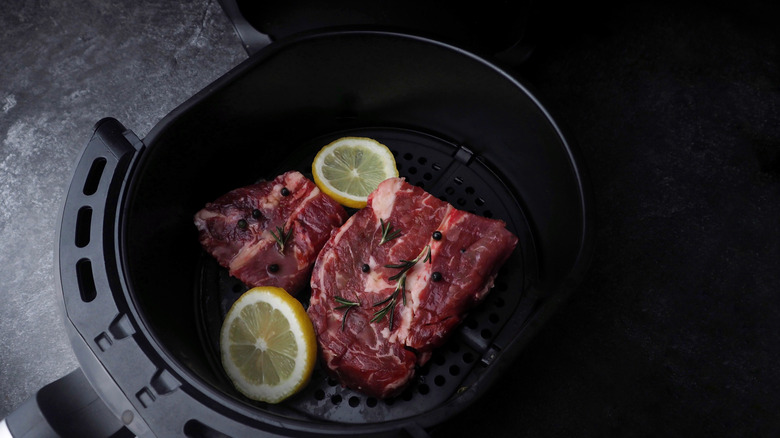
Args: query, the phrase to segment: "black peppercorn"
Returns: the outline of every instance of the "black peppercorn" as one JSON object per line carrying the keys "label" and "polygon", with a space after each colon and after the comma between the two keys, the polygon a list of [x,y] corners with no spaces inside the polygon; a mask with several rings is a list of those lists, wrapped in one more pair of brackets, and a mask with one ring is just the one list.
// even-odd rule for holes
{"label": "black peppercorn", "polygon": [[290,190],[288,188],[284,187],[281,190],[281,195],[286,197],[290,195]]}
{"label": "black peppercorn", "polygon": [[434,231],[432,235],[432,238],[435,240],[441,240],[442,236],[442,233],[439,231]]}
{"label": "black peppercorn", "polygon": [[258,219],[259,218],[262,216],[262,212],[258,209],[254,209],[252,212],[252,216],[254,219]]}
{"label": "black peppercorn", "polygon": [[362,268],[362,272],[367,273],[370,271],[370,266],[367,264],[363,264],[361,270]]}
{"label": "black peppercorn", "polygon": [[272,264],[268,266],[268,271],[272,273],[278,272],[279,270],[279,265],[277,264]]}
{"label": "black peppercorn", "polygon": [[436,271],[437,272],[433,272],[431,277],[434,282],[437,282],[441,280],[442,279],[442,275],[440,272]]}
{"label": "black peppercorn", "polygon": [[241,219],[237,221],[237,224],[238,228],[242,229],[246,229],[248,225],[247,221],[243,219]]}

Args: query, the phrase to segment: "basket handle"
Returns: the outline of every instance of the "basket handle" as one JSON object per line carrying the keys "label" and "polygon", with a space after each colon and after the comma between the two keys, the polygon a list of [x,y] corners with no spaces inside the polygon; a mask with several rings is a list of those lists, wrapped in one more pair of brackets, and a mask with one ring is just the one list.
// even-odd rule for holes
{"label": "basket handle", "polygon": [[113,435],[123,429],[123,423],[112,414],[93,389],[80,368],[43,387],[39,391],[0,422],[0,437],[25,438],[88,437],[131,436],[133,434]]}
{"label": "basket handle", "polygon": [[[116,420],[127,411],[132,420],[125,423],[129,429],[138,433],[148,429],[125,395],[112,381],[101,361],[118,356],[114,352],[121,340],[132,340],[133,322],[125,310],[119,308],[114,295],[122,293],[116,228],[117,212],[124,186],[136,161],[144,147],[143,142],[114,118],[103,118],[95,124],[93,135],[80,156],[60,214],[60,227],[57,238],[56,264],[59,270],[59,288],[62,295],[65,327],[81,367],[80,375],[92,385],[83,389],[88,393],[96,393]],[[95,354],[88,348],[90,344],[95,346]],[[65,395],[60,391],[49,391],[56,395]],[[54,388],[61,387],[55,381]]]}
{"label": "basket handle", "polygon": [[219,0],[222,8],[232,23],[236,33],[242,41],[242,45],[250,56],[271,43],[271,38],[266,34],[260,32],[248,22],[240,11],[236,1],[234,0]]}

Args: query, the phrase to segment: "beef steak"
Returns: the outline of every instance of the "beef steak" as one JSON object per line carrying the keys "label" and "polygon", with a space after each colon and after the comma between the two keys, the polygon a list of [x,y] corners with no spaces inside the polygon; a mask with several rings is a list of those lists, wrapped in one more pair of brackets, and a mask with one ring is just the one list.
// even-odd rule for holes
{"label": "beef steak", "polygon": [[430,359],[433,350],[443,343],[468,310],[483,299],[491,287],[499,269],[513,251],[519,239],[507,230],[503,221],[485,218],[459,210],[399,178],[385,180],[369,197],[367,207],[357,212],[330,237],[317,258],[311,280],[312,294],[308,312],[317,333],[323,365],[345,385],[369,395],[383,398],[399,394],[413,376],[415,365],[422,365]]}
{"label": "beef steak", "polygon": [[290,171],[270,180],[233,190],[208,204],[194,216],[194,222],[199,232],[200,243],[222,266],[228,268],[230,273],[248,286],[275,286],[283,288],[293,295],[306,286],[312,266],[318,253],[334,229],[343,223],[347,216],[344,208],[319,190],[315,184],[298,172]]}

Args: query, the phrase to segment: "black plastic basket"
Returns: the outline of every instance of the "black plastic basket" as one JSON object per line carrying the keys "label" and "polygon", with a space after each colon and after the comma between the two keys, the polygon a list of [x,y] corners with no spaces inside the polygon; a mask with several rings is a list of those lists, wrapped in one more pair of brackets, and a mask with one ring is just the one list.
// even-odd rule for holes
{"label": "black plastic basket", "polygon": [[[86,378],[116,418],[137,436],[247,436],[251,433],[298,436],[425,435],[431,428],[473,405],[489,386],[500,380],[527,342],[578,283],[590,259],[592,222],[587,183],[574,146],[528,87],[501,66],[456,46],[407,33],[345,29],[307,33],[273,43],[204,89],[163,119],[142,142],[113,118],[101,121],[81,158],[65,203],[59,237],[59,266],[70,337]],[[345,135],[369,136],[383,142],[395,153],[401,175],[460,209],[506,221],[509,229],[520,237],[520,244],[499,274],[495,288],[418,375],[408,391],[394,399],[378,400],[341,387],[317,369],[309,387],[278,406],[249,401],[232,388],[219,366],[215,334],[227,307],[245,288],[201,252],[191,218],[207,202],[236,187],[295,168],[307,174],[314,153],[332,139]]]}

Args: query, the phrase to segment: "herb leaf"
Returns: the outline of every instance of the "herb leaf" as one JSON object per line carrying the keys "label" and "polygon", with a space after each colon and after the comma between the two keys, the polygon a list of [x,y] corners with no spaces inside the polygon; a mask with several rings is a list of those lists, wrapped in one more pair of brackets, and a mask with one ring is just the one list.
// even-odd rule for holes
{"label": "herb leaf", "polygon": [[386,222],[380,218],[380,224],[382,232],[382,237],[380,241],[379,245],[381,245],[396,238],[401,234],[401,230],[397,229],[394,230],[392,226],[390,221]]}
{"label": "herb leaf", "polygon": [[396,300],[397,290],[386,299],[378,303],[374,304],[374,308],[375,307],[386,302],[388,303],[381,309],[375,312],[373,317],[370,321],[371,323],[381,320],[385,315],[390,314],[389,319],[389,326],[391,331],[393,327],[394,309],[396,304]]}
{"label": "herb leaf", "polygon": [[292,226],[289,230],[285,231],[284,227],[277,226],[276,228],[278,235],[271,231],[271,233],[275,240],[276,240],[278,252],[283,255],[286,243],[287,243],[292,235]]}
{"label": "herb leaf", "polygon": [[402,260],[397,264],[384,265],[388,268],[400,269],[402,270],[398,273],[388,278],[391,281],[397,281],[395,290],[386,298],[373,304],[373,307],[385,306],[375,312],[370,322],[375,322],[381,320],[385,315],[390,314],[389,321],[389,327],[392,332],[393,328],[394,309],[397,302],[397,298],[400,293],[404,307],[407,301],[405,291],[406,280],[408,271],[418,263],[425,256],[423,263],[430,261],[431,253],[430,245],[427,245],[415,259],[411,260]]}
{"label": "herb leaf", "polygon": [[344,331],[346,319],[350,311],[355,307],[360,306],[360,303],[347,300],[339,296],[334,296],[335,301],[341,305],[335,307],[335,310],[345,310],[342,321],[341,326],[341,330]]}

